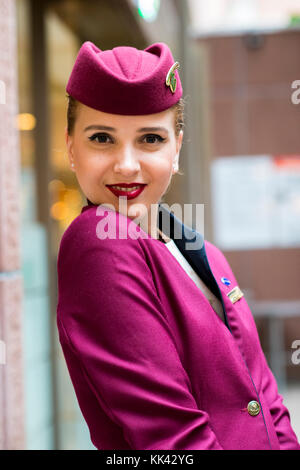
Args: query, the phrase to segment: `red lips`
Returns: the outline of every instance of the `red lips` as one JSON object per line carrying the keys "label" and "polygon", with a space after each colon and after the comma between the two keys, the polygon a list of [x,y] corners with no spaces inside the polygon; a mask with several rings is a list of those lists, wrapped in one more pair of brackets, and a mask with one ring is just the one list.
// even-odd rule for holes
{"label": "red lips", "polygon": [[105,185],[109,187],[114,186],[126,187],[127,188],[136,186],[141,185],[146,185],[142,183],[138,183],[132,182],[134,183],[118,183],[107,185]]}
{"label": "red lips", "polygon": [[[112,185],[106,185],[111,192],[117,197],[124,197],[124,195],[127,199],[131,199],[135,198],[141,194],[144,189],[146,185],[147,184],[135,183],[118,183],[120,184]],[[118,186],[126,188],[130,188],[135,186],[139,186],[140,187],[131,191],[123,191],[116,188],[113,186]]]}

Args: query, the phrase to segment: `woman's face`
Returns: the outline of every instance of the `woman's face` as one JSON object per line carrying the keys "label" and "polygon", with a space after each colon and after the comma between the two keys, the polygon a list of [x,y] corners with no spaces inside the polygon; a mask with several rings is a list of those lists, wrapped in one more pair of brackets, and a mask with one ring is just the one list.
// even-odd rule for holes
{"label": "woman's face", "polygon": [[[76,174],[79,185],[87,198],[95,204],[112,204],[116,211],[120,212],[119,197],[111,192],[106,185],[115,185],[122,186],[122,183],[142,183],[146,185],[141,193],[132,199],[126,199],[128,210],[134,204],[143,205],[146,211],[150,210],[152,204],[156,204],[168,188],[172,175],[178,171],[178,162],[183,133],[176,137],[174,123],[174,110],[168,110],[150,115],[129,116],[110,114],[96,110],[82,104],[78,103],[76,119],[73,134],[69,136],[66,129],[66,140],[69,160],[74,164],[73,170]],[[130,212],[126,212],[129,217]]]}

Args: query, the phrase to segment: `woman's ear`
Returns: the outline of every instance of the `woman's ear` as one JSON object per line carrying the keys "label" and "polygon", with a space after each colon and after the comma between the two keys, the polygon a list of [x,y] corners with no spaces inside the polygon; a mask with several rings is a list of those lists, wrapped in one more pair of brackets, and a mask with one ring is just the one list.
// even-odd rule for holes
{"label": "woman's ear", "polygon": [[183,136],[183,130],[180,130],[178,137],[177,138],[176,151],[179,155],[182,146]]}
{"label": "woman's ear", "polygon": [[173,174],[177,173],[178,171],[178,167],[180,152],[182,146],[183,136],[183,130],[180,130],[179,134],[176,138],[176,154],[174,158],[173,165]]}
{"label": "woman's ear", "polygon": [[68,133],[67,127],[65,130],[65,140],[66,142],[67,152],[72,171],[75,171],[74,167],[74,163],[73,146],[73,136],[70,136]]}

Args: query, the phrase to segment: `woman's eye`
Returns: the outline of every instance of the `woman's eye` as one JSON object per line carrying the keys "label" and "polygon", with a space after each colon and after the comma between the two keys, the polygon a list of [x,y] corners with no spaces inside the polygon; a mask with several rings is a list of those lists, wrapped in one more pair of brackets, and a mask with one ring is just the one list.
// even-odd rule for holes
{"label": "woman's eye", "polygon": [[165,141],[166,139],[160,136],[161,135],[153,134],[149,134],[145,136],[144,135],[143,139],[146,143],[150,143],[151,144]]}
{"label": "woman's eye", "polygon": [[109,135],[105,133],[96,133],[89,137],[89,140],[98,142],[99,143],[108,143],[108,139],[112,140],[111,139]]}
{"label": "woman's eye", "polygon": [[[99,143],[104,144],[111,142],[112,142],[112,138],[106,133],[96,133],[89,137],[88,137],[90,141],[95,141]],[[142,142],[144,142],[148,144],[154,144],[162,142],[166,140],[166,139],[157,134],[148,134],[141,138]]]}

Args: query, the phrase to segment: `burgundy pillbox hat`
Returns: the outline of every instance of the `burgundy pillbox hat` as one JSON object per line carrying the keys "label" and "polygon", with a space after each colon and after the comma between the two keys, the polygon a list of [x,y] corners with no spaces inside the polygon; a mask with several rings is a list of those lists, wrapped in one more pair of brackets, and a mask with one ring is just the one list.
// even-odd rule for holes
{"label": "burgundy pillbox hat", "polygon": [[102,51],[91,42],[87,41],[83,43],[79,51],[66,87],[67,93],[80,102],[90,107],[107,113],[127,115],[140,115],[157,113],[166,110],[179,101],[182,95],[182,88],[178,71],[179,63],[174,61],[172,54],[168,46],[161,42],[150,45],[144,50],[139,50],[133,47],[125,46],[116,47],[111,50]]}

